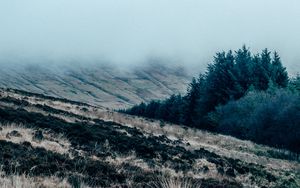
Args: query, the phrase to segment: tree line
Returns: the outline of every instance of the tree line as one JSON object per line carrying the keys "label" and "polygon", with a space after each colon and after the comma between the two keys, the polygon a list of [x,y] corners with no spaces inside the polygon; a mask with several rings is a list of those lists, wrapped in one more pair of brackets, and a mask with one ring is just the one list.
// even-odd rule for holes
{"label": "tree line", "polygon": [[[275,108],[275,103],[282,104],[276,100],[282,100],[282,96],[288,96],[285,99],[293,103],[283,103],[293,109],[294,115],[288,113],[281,119],[289,119],[289,115],[295,117],[292,123],[295,122],[290,128],[300,130],[300,99],[299,101],[300,85],[299,76],[293,79],[289,79],[286,69],[282,64],[281,58],[277,52],[271,52],[267,49],[262,50],[260,54],[253,54],[245,45],[241,48],[234,52],[230,50],[216,53],[212,63],[208,65],[206,72],[199,75],[198,78],[194,78],[188,87],[187,92],[184,96],[180,95],[173,95],[162,101],[152,101],[148,104],[142,103],[131,108],[121,111],[129,114],[158,119],[174,123],[223,133],[246,139],[250,139],[258,142],[275,146],[287,146],[287,143],[277,143],[275,138],[270,144],[269,141],[262,141],[261,135],[254,134],[255,130],[256,132],[271,131],[265,128],[271,124],[275,121],[280,122],[280,126],[277,127],[278,130],[272,132],[272,136],[276,136],[280,131],[290,125],[292,121],[284,121],[276,119],[270,120],[266,120],[276,115],[281,114],[281,111],[274,114],[272,110],[268,110],[259,105],[264,102],[268,104],[270,108]],[[229,118],[242,120],[241,112],[245,111],[245,117],[249,117],[252,113],[259,113],[255,110],[261,111],[262,117],[253,117],[252,124],[246,120],[238,125],[233,123],[225,123]],[[288,146],[289,149],[300,151],[300,139],[295,139],[293,146]],[[258,97],[268,93],[268,97],[261,97],[260,103],[254,100],[255,97],[249,97],[249,93]],[[239,101],[246,100],[247,96],[251,102],[252,106],[247,105]],[[264,126],[259,127],[255,124],[262,124],[264,118]],[[300,133],[296,131],[298,135],[294,135],[293,138],[297,136],[300,138]],[[225,106],[231,104],[231,108]],[[291,109],[284,109],[291,112]],[[294,124],[299,124],[295,127]],[[278,108],[279,110],[284,108]]]}

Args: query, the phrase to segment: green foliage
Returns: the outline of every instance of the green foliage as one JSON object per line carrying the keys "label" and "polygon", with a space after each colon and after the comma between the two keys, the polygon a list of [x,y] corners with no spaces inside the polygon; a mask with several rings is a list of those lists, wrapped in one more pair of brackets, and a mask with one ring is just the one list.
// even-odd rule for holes
{"label": "green foliage", "polygon": [[248,89],[251,84],[253,84],[253,79],[252,75],[253,75],[251,68],[253,67],[253,59],[251,53],[246,47],[247,46],[243,46],[241,50],[240,48],[236,53],[235,58],[235,65],[233,75],[234,73],[235,77],[237,83],[240,88],[239,95],[237,96],[242,96]]}
{"label": "green foliage", "polygon": [[264,67],[263,68],[262,61],[259,55],[255,55],[253,58],[252,69],[252,79],[253,85],[256,90],[264,90],[268,89],[269,77],[268,73]]}
{"label": "green foliage", "polygon": [[288,88],[292,91],[298,93],[300,93],[300,74],[297,75],[297,76],[293,78],[289,81]]}
{"label": "green foliage", "polygon": [[295,152],[300,152],[300,126],[300,97],[299,95],[286,90],[277,90],[273,91],[269,90],[266,92],[250,92],[244,97],[236,101],[231,101],[225,105],[217,107],[216,111],[214,113],[219,119],[214,119],[217,126],[217,131],[244,139],[252,140],[259,143],[288,149]]}
{"label": "green foliage", "polygon": [[[155,101],[151,102],[147,105],[143,103],[132,108],[124,111],[125,113],[163,120],[178,124],[183,124],[188,126],[217,131],[247,139],[251,139],[258,142],[274,146],[286,147],[295,151],[300,152],[299,143],[297,147],[294,142],[298,143],[298,141],[291,141],[294,143],[278,143],[275,136],[281,136],[280,130],[285,126],[292,126],[292,130],[298,129],[296,124],[300,125],[299,119],[295,118],[291,112],[298,113],[297,108],[292,102],[299,103],[298,98],[289,92],[285,94],[283,90],[278,93],[278,88],[284,89],[288,87],[291,90],[297,93],[300,89],[300,81],[299,76],[289,81],[288,75],[285,67],[283,67],[280,57],[277,52],[272,53],[267,49],[262,50],[260,54],[253,55],[246,46],[234,52],[230,51],[216,53],[213,63],[209,64],[206,72],[193,79],[189,85],[186,96],[172,96],[164,101]],[[272,135],[273,140],[265,141],[264,138]],[[264,131],[264,133],[255,133],[255,131]],[[283,108],[285,105],[290,105],[289,108]],[[295,135],[291,135],[291,139],[295,139]],[[237,104],[231,101],[238,100]],[[224,108],[218,107],[225,104]],[[225,116],[221,111],[225,110]],[[287,141],[280,137],[281,141]],[[265,127],[270,125],[270,129]],[[285,103],[282,98],[286,99]],[[247,98],[243,98],[246,94]],[[217,109],[217,113],[213,113]],[[283,125],[280,128],[279,124]],[[256,114],[255,118],[253,113]]]}
{"label": "green foliage", "polygon": [[277,52],[274,52],[274,56],[273,58],[272,65],[271,80],[280,87],[287,87],[288,83],[288,75],[286,71],[286,68],[282,66],[281,60]]}
{"label": "green foliage", "polygon": [[209,113],[215,110],[216,106],[225,104],[232,99],[236,100],[244,96],[249,90],[253,89],[261,91],[264,91],[268,89],[270,85],[276,85],[273,87],[279,87],[283,88],[287,87],[288,81],[287,73],[281,62],[280,58],[277,52],[274,52],[274,58],[271,57],[271,53],[268,49],[264,49],[260,55],[252,55],[247,47],[245,46],[233,53],[232,51],[216,53],[213,63],[209,64],[205,74],[200,74],[198,78],[193,78],[192,82],[189,85],[186,96],[181,97],[180,95],[176,96],[174,95],[164,101],[152,101],[147,105],[143,103],[125,111],[124,112],[129,114],[154,118],[200,128],[211,129],[211,123],[208,117]]}

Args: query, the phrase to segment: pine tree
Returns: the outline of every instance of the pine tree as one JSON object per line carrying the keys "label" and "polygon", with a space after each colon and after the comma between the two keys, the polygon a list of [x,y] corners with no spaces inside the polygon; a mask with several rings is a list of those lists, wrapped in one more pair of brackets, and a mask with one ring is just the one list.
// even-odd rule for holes
{"label": "pine tree", "polygon": [[143,101],[142,103],[133,107],[127,111],[128,114],[140,116],[145,116],[145,113],[146,105]]}
{"label": "pine tree", "polygon": [[144,116],[150,118],[157,118],[156,116],[156,112],[159,108],[160,104],[160,102],[156,101],[151,101],[145,108]]}
{"label": "pine tree", "polygon": [[269,77],[265,67],[267,65],[263,65],[261,56],[260,55],[256,55],[253,57],[252,70],[253,84],[256,90],[266,90],[268,89],[269,81]]}
{"label": "pine tree", "polygon": [[253,81],[251,75],[252,58],[250,52],[245,45],[242,48],[237,51],[236,50],[235,61],[235,73],[236,79],[238,83],[241,90],[241,92],[238,97],[240,97],[244,95]]}
{"label": "pine tree", "polygon": [[275,84],[280,87],[287,87],[288,83],[288,74],[285,67],[283,67],[281,61],[280,57],[276,51],[275,50],[274,55],[271,68],[271,79],[273,82]]}
{"label": "pine tree", "polygon": [[219,53],[215,56],[215,59],[213,64],[209,65],[208,70],[208,72],[206,78],[206,88],[207,108],[208,112],[214,109],[215,106],[226,103],[229,100],[234,97],[239,93],[239,89],[237,85],[236,80],[234,73],[234,57],[231,50],[226,54],[225,52]]}
{"label": "pine tree", "polygon": [[268,77],[270,78],[271,76],[271,53],[267,48],[263,50],[261,54],[261,65],[263,69],[263,70]]}
{"label": "pine tree", "polygon": [[168,115],[166,119],[168,121],[178,124],[182,124],[181,120],[182,118],[182,99],[181,95],[173,95],[166,101],[169,101]]}
{"label": "pine tree", "polygon": [[192,125],[193,123],[192,118],[196,113],[195,108],[196,110],[196,103],[199,98],[200,89],[200,85],[198,81],[194,78],[193,78],[191,83],[189,85],[186,96],[185,95],[184,99],[183,110],[184,108],[183,115],[183,120],[184,124],[188,125]]}

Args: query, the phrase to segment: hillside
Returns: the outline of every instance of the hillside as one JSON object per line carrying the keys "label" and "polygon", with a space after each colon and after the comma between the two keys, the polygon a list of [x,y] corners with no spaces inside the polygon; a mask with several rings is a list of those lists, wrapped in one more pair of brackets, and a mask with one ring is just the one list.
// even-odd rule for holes
{"label": "hillside", "polygon": [[0,66],[0,87],[9,88],[13,88],[43,94],[56,97],[61,97],[77,101],[80,101],[91,104],[104,106],[110,108],[118,109],[128,107],[141,102],[148,102],[153,99],[163,99],[173,94],[184,93],[187,85],[191,80],[191,76],[187,74],[182,67],[177,67],[173,68],[155,63],[147,65],[136,66],[133,68],[122,68],[117,66],[101,64],[90,64],[85,66],[75,63],[72,65],[52,65],[47,66],[42,64],[16,64],[10,65],[4,62]]}
{"label": "hillside", "polygon": [[300,166],[299,159],[288,160],[291,154],[287,151],[279,150],[230,137],[148,119],[131,116],[110,111],[103,107],[98,107],[77,102],[10,89],[2,89],[0,93],[0,152],[1,174],[0,187],[14,187],[18,184],[27,187],[128,187],[171,187],[176,185],[196,187],[300,187]]}

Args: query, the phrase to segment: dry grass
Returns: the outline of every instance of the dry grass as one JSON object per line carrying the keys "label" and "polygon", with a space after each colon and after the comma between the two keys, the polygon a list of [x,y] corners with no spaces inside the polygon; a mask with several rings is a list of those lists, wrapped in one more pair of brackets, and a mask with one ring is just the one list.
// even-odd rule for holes
{"label": "dry grass", "polygon": [[[0,140],[4,140],[18,144],[25,142],[30,142],[33,147],[40,147],[50,151],[55,152],[61,154],[69,154],[69,152],[71,144],[63,135],[56,135],[43,131],[43,133],[44,139],[43,139],[39,141],[35,139],[34,140],[34,136],[35,130],[27,128],[24,126],[20,124],[16,124],[12,123],[13,124],[5,124],[7,125],[0,124],[0,126],[2,129],[0,132]],[[8,134],[12,132],[13,131],[17,131],[22,136],[7,136]]]}
{"label": "dry grass", "polygon": [[52,187],[61,188],[71,188],[72,186],[68,183],[66,179],[60,179],[56,177],[52,176],[53,177],[30,177],[24,174],[20,175],[14,174],[16,175],[11,175],[7,176],[2,173],[0,177],[0,187],[3,188],[54,188]]}
{"label": "dry grass", "polygon": [[[55,176],[45,177],[38,176],[32,177],[25,174],[18,174],[6,175],[0,168],[0,187],[3,188],[71,188],[75,187],[71,185],[67,180],[67,178],[62,179]],[[84,184],[85,183],[80,183],[79,187],[77,188],[88,188],[90,187]]]}
{"label": "dry grass", "polygon": [[193,182],[191,179],[187,178],[180,178],[160,177],[157,181],[150,184],[149,186],[152,188],[201,188],[201,182]]}
{"label": "dry grass", "polygon": [[[160,121],[154,120],[148,120],[146,119],[119,113],[115,112],[105,111],[98,112],[97,117],[104,120],[116,122],[130,127],[135,127],[139,129],[145,133],[156,135],[163,135],[167,136],[170,140],[177,140],[179,139],[186,143],[184,146],[188,149],[195,149],[204,148],[210,151],[226,157],[243,160],[245,162],[258,164],[266,166],[270,168],[279,170],[283,168],[288,169],[300,170],[300,164],[296,162],[293,162],[279,159],[271,158],[266,151],[273,151],[278,152],[278,150],[267,146],[263,146],[249,141],[243,141],[230,136],[215,134],[202,130],[198,130],[181,126],[167,123],[162,126]],[[256,154],[260,153],[260,155]]]}
{"label": "dry grass", "polygon": [[[195,164],[194,164],[192,169],[189,170],[184,172],[179,170],[177,171],[172,168],[172,165],[167,162],[162,165],[157,165],[161,163],[158,160],[157,163],[150,167],[144,160],[137,157],[135,151],[132,151],[125,155],[120,155],[120,154],[114,157],[110,156],[106,157],[105,160],[106,161],[111,164],[114,165],[119,173],[124,172],[126,173],[127,169],[124,169],[124,166],[129,165],[133,167],[137,167],[142,169],[144,172],[148,172],[152,173],[155,172],[164,175],[164,176],[181,178],[182,180],[187,177],[190,177],[200,179],[216,178],[220,180],[227,179],[227,177],[223,176],[221,176],[218,172],[214,163],[210,163],[205,159],[197,159]],[[95,160],[104,160],[93,156],[95,157],[91,157]],[[206,171],[200,169],[204,169],[204,167],[210,168]],[[174,179],[170,179],[171,181],[175,181]],[[155,181],[159,182],[158,180]],[[127,183],[130,184],[130,182]]]}
{"label": "dry grass", "polygon": [[[124,165],[124,164],[128,164],[132,166],[139,167],[145,171],[151,171],[150,167],[149,166],[144,160],[137,157],[135,152],[133,151],[125,155],[119,155],[115,157],[112,158],[111,156],[107,157],[106,157],[105,161],[109,162],[109,163],[114,165],[115,166],[120,167]],[[120,169],[119,167],[120,171],[122,171],[121,167]]]}

